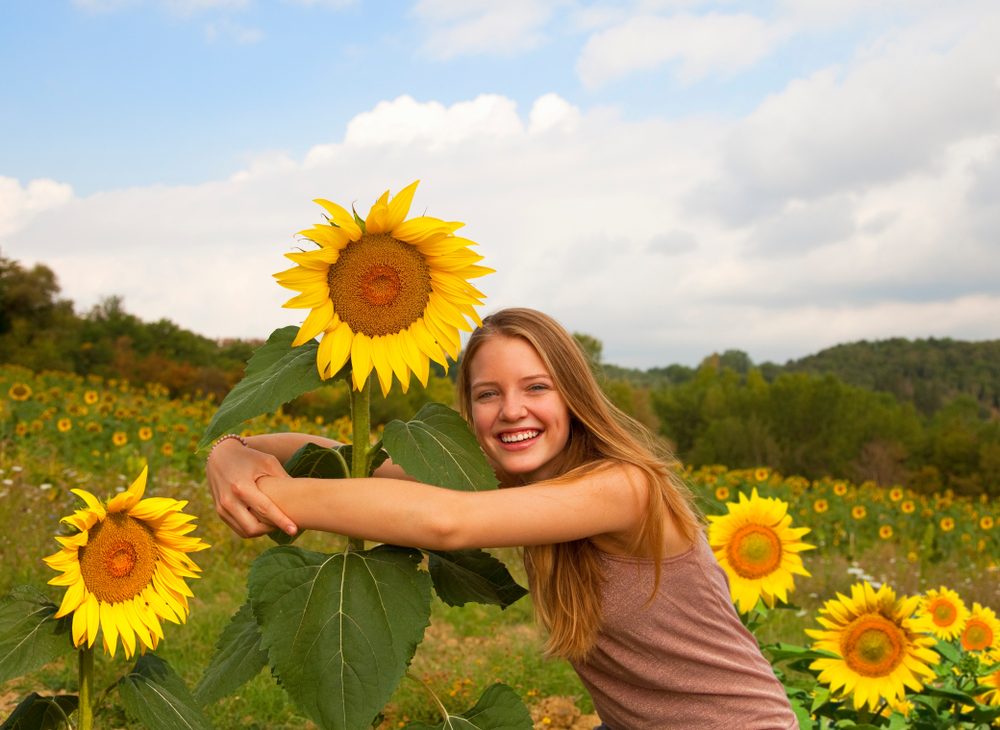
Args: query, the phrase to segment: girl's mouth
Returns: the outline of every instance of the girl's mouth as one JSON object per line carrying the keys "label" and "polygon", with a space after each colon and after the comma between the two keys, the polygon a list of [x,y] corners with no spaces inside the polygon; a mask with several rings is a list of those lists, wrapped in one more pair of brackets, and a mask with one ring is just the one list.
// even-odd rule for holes
{"label": "girl's mouth", "polygon": [[536,429],[525,429],[523,430],[505,432],[498,435],[499,440],[505,444],[514,444],[519,443],[533,439],[540,435],[541,431]]}

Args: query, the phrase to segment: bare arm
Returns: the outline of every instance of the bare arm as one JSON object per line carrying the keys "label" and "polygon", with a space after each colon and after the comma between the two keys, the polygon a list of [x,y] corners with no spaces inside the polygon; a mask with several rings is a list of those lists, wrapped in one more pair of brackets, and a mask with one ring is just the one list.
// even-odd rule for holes
{"label": "bare arm", "polygon": [[[277,433],[249,436],[246,448],[235,439],[224,441],[213,449],[206,465],[206,474],[218,515],[241,537],[253,537],[268,533],[277,527],[289,534],[294,534],[298,528],[296,521],[279,508],[257,485],[257,480],[265,476],[287,476],[282,466],[298,449],[310,442],[328,448],[339,446],[340,442],[321,436],[297,433]],[[409,479],[401,468],[387,461],[376,472],[377,476],[398,479]]]}
{"label": "bare arm", "polygon": [[461,492],[410,481],[381,478],[333,480],[265,476],[257,481],[262,491],[300,526],[344,534],[369,540],[436,549],[452,549],[547,544],[600,535],[631,536],[639,526],[648,498],[645,480],[639,471],[631,467],[615,466],[565,483],[542,483],[514,488],[481,492]]}

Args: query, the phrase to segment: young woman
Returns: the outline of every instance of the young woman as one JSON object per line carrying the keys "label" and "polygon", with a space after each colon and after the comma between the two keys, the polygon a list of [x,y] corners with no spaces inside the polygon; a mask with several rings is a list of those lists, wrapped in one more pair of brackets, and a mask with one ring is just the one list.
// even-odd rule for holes
{"label": "young woman", "polygon": [[536,613],[548,632],[547,651],[570,661],[587,687],[605,727],[621,730],[677,728],[797,728],[797,724],[782,687],[752,636],[740,622],[731,601],[726,577],[709,548],[688,491],[677,476],[676,464],[643,427],[615,408],[601,392],[576,341],[553,319],[532,309],[506,309],[487,317],[471,337],[458,371],[458,404],[501,482],[501,490],[469,493],[445,489],[409,480],[399,467],[387,462],[372,478],[339,480],[334,488],[318,479],[288,477],[280,465],[307,441],[333,446],[329,439],[298,434],[274,434],[219,441],[211,452],[207,472],[218,514],[243,537],[258,536],[278,527],[292,533],[298,527],[331,531],[380,542],[437,549],[522,546]]}

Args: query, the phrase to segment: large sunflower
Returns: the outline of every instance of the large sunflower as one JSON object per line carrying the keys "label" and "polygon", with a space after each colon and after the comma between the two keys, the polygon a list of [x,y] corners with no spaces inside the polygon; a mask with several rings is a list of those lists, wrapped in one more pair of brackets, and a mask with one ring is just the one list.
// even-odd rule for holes
{"label": "large sunflower", "polygon": [[1000,623],[994,611],[990,608],[975,602],[961,633],[961,643],[963,648],[968,651],[981,651],[986,652],[994,650],[1000,650]]}
{"label": "large sunflower", "polygon": [[776,598],[786,603],[788,592],[794,589],[794,574],[809,576],[798,553],[815,547],[800,541],[810,528],[792,528],[787,503],[775,498],[761,498],[755,488],[749,500],[744,493],[739,493],[739,503],[727,503],[728,515],[710,516],[709,541],[718,560],[729,576],[732,597],[741,613],[749,613],[760,599],[773,608]]}
{"label": "large sunflower", "polygon": [[155,649],[163,634],[160,619],[181,623],[185,621],[189,610],[187,598],[193,595],[183,579],[199,577],[200,569],[186,554],[210,547],[198,538],[187,535],[196,528],[191,522],[197,517],[181,511],[188,502],[165,498],[143,498],[148,471],[146,467],[129,488],[104,504],[88,491],[72,489],[88,505],[61,520],[80,531],[69,537],[55,537],[63,549],[43,560],[61,574],[48,582],[53,585],[68,587],[55,618],[73,614],[72,633],[74,644],[92,646],[101,629],[105,651],[114,656],[119,636],[127,658],[137,650]]}
{"label": "large sunflower", "polygon": [[956,592],[943,586],[938,589],[929,589],[920,604],[919,614],[924,622],[923,628],[940,639],[951,640],[959,636],[969,616],[969,611],[962,600]]}
{"label": "large sunflower", "polygon": [[388,190],[375,202],[364,221],[330,200],[315,200],[329,213],[328,222],[299,233],[319,248],[285,255],[298,265],[274,276],[282,286],[301,293],[287,302],[284,307],[311,309],[292,345],[298,346],[322,334],[316,362],[321,378],[333,377],[350,358],[355,389],[361,388],[374,368],[384,394],[389,392],[394,374],[406,392],[411,372],[426,386],[430,359],[447,368],[447,355],[456,360],[460,346],[459,330],[471,331],[466,319],[482,324],[473,306],[482,304],[483,294],[466,281],[493,271],[476,264],[483,258],[469,249],[475,242],[453,235],[462,224],[422,216],[405,221],[418,182],[414,182],[390,199]]}
{"label": "large sunflower", "polygon": [[836,598],[825,603],[816,620],[826,629],[807,629],[806,633],[816,640],[812,647],[834,653],[837,658],[821,658],[811,663],[810,668],[820,671],[819,680],[828,685],[832,691],[844,695],[853,694],[854,708],[860,708],[866,704],[874,711],[882,698],[891,703],[901,701],[905,694],[905,686],[917,691],[936,674],[930,667],[939,661],[938,655],[931,648],[936,642],[933,636],[923,633],[913,615],[920,601],[919,597],[901,597],[897,600],[894,591],[886,584],[876,590],[867,582],[852,585],[850,597],[838,593]]}

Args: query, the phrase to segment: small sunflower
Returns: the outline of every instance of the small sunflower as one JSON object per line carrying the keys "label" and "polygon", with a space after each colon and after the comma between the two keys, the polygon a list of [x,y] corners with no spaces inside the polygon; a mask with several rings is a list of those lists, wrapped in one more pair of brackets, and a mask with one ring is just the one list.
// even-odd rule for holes
{"label": "small sunflower", "polygon": [[834,493],[838,496],[844,496],[848,490],[847,485],[843,482],[836,482],[833,487]]}
{"label": "small sunflower", "polygon": [[70,490],[88,505],[61,520],[80,531],[70,537],[55,537],[63,549],[43,559],[51,568],[62,573],[48,582],[52,585],[68,587],[55,618],[73,614],[72,633],[74,644],[93,646],[100,629],[106,653],[114,656],[119,636],[127,657],[156,647],[163,634],[160,620],[184,623],[189,610],[188,599],[192,594],[183,578],[197,578],[200,569],[186,554],[210,547],[198,538],[187,535],[196,528],[191,522],[197,517],[181,512],[188,502],[165,498],[143,498],[148,470],[144,469],[128,490],[103,503],[90,493],[81,489]]}
{"label": "small sunflower", "polygon": [[794,589],[794,574],[809,576],[798,553],[815,547],[800,541],[810,528],[792,528],[787,503],[775,498],[761,498],[755,488],[749,500],[744,493],[739,493],[739,503],[727,503],[728,514],[709,516],[709,541],[717,558],[729,577],[732,597],[741,613],[749,613],[760,599],[773,608],[776,598],[786,603],[788,592]]}
{"label": "small sunflower", "polygon": [[311,309],[292,344],[296,347],[322,334],[317,356],[317,367],[322,378],[332,377],[350,359],[355,389],[361,388],[374,368],[384,394],[388,394],[394,374],[406,392],[411,372],[426,386],[431,359],[447,369],[447,356],[457,360],[460,345],[459,330],[472,330],[466,319],[482,324],[474,306],[482,304],[483,294],[466,280],[492,273],[492,269],[476,265],[483,258],[469,249],[475,242],[453,235],[462,224],[422,216],[405,221],[418,182],[414,182],[390,199],[388,190],[375,202],[364,221],[331,201],[315,200],[328,212],[330,220],[298,234],[319,246],[316,250],[285,254],[297,266],[274,275],[280,285],[301,293],[287,302],[284,307]]}
{"label": "small sunflower", "polygon": [[902,502],[900,508],[903,513],[908,514],[912,514],[916,508],[915,503],[911,500],[907,500]]}
{"label": "small sunflower", "polygon": [[956,592],[943,586],[938,589],[932,589],[928,590],[920,605],[920,615],[926,620],[924,629],[941,639],[950,640],[959,636],[969,616],[969,611],[962,600]]}
{"label": "small sunflower", "polygon": [[988,531],[993,529],[995,522],[993,517],[989,515],[985,515],[979,519],[979,527],[984,531]]}
{"label": "small sunflower", "polygon": [[990,608],[975,602],[961,632],[961,643],[963,648],[968,651],[988,651],[1000,649],[1000,622],[997,618],[995,612]]}
{"label": "small sunflower", "polygon": [[719,501],[724,501],[728,499],[730,495],[729,487],[723,485],[716,488],[715,491],[715,498]]}
{"label": "small sunflower", "polygon": [[853,704],[856,709],[866,705],[874,711],[882,699],[891,703],[903,700],[906,686],[916,691],[936,675],[931,666],[938,663],[939,657],[932,649],[936,639],[921,632],[917,622],[912,616],[919,603],[918,597],[896,597],[894,591],[886,584],[876,590],[867,582],[852,585],[850,597],[840,594],[825,603],[817,620],[825,629],[807,629],[806,633],[815,639],[813,648],[833,653],[837,657],[816,659],[809,668],[820,671],[819,681],[828,685],[833,692],[845,696],[853,694]]}
{"label": "small sunflower", "polygon": [[27,401],[31,396],[33,391],[26,383],[17,382],[12,385],[8,391],[8,395],[12,400],[19,401]]}
{"label": "small sunflower", "polygon": [[84,393],[84,402],[89,405],[92,405],[97,403],[99,399],[99,394],[94,390],[89,390]]}
{"label": "small sunflower", "polygon": [[116,431],[112,436],[112,443],[117,447],[124,446],[128,442],[128,438],[126,433],[121,431]]}
{"label": "small sunflower", "polygon": [[754,472],[754,477],[756,481],[766,481],[768,478],[770,473],[767,468],[757,468]]}
{"label": "small sunflower", "polygon": [[903,489],[899,487],[893,487],[889,492],[889,497],[892,502],[898,502],[903,498],[904,494]]}
{"label": "small sunflower", "polygon": [[153,438],[154,433],[151,427],[146,426],[142,426],[138,431],[138,436],[140,440],[144,441],[148,441]]}
{"label": "small sunflower", "polygon": [[860,520],[864,519],[867,515],[867,510],[865,506],[861,505],[857,505],[852,507],[851,514],[852,518],[856,520]]}
{"label": "small sunflower", "polygon": [[[980,684],[989,689],[978,699],[984,704],[991,706],[1000,706],[1000,666],[993,671],[980,678]],[[985,662],[985,666],[1000,665],[1000,649],[989,655]]]}
{"label": "small sunflower", "polygon": [[813,510],[818,514],[822,514],[828,511],[829,507],[828,500],[821,498],[816,500],[813,504]]}
{"label": "small sunflower", "polygon": [[72,420],[69,418],[63,417],[65,418],[60,418],[57,422],[57,428],[59,432],[66,433],[72,429]]}
{"label": "small sunflower", "polygon": [[879,537],[884,540],[888,540],[891,539],[894,533],[892,526],[887,524],[884,524],[879,527]]}
{"label": "small sunflower", "polygon": [[941,519],[939,523],[941,530],[945,532],[949,532],[953,530],[955,526],[955,522],[954,518],[945,516]]}

